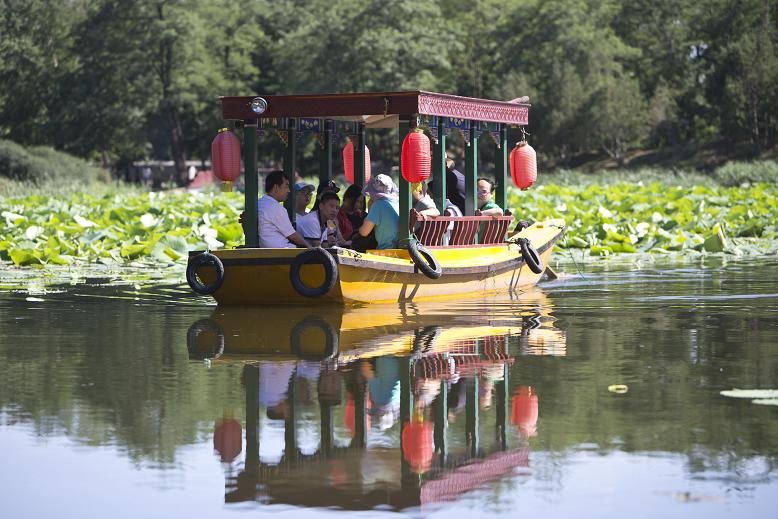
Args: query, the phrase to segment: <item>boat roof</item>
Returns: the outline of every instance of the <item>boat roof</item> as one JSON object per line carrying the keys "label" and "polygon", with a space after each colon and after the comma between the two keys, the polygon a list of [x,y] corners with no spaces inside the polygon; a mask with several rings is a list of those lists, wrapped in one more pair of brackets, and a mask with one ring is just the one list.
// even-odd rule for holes
{"label": "boat roof", "polygon": [[[291,118],[322,118],[363,123],[369,128],[393,128],[398,126],[400,120],[416,115],[489,122],[523,126],[528,124],[529,98],[525,97],[504,101],[468,97],[423,91],[320,94],[288,95],[264,95],[229,97],[221,97],[223,118],[227,120],[256,121],[262,119]],[[267,103],[264,112],[258,113],[252,110],[252,101],[259,97]]]}

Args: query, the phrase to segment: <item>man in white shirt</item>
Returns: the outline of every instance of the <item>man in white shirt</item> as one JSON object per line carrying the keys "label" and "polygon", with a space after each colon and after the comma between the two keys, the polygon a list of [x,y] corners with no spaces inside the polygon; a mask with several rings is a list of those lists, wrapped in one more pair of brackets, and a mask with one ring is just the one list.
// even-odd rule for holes
{"label": "man in white shirt", "polygon": [[265,188],[266,194],[258,201],[259,235],[259,247],[266,248],[292,248],[296,246],[307,247],[311,246],[292,226],[287,211],[281,204],[287,197],[290,191],[288,180],[285,176],[283,171],[277,170],[268,174],[265,180]]}

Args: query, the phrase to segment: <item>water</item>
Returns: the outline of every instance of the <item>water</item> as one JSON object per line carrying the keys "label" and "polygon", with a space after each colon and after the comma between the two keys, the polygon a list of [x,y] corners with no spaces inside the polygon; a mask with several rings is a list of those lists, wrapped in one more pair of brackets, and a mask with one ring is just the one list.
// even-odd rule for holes
{"label": "water", "polygon": [[475,301],[368,307],[349,311],[310,309],[218,309],[179,286],[122,284],[94,277],[89,283],[0,293],[0,479],[5,517],[237,517],[244,513],[271,512],[284,516],[358,515],[465,516],[533,514],[562,517],[773,517],[778,506],[778,407],[719,395],[731,388],[778,389],[778,260],[747,262],[644,266],[607,263],[564,267],[574,275],[513,298],[508,295]]}

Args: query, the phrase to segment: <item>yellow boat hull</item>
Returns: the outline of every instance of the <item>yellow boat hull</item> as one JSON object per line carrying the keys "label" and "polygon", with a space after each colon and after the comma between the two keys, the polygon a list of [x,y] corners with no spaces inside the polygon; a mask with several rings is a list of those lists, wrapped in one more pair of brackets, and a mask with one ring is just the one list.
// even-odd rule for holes
{"label": "yellow boat hull", "polygon": [[[515,238],[526,237],[539,253],[543,265],[548,265],[555,242],[564,234],[564,223],[560,219],[535,224],[517,234],[505,244],[482,246],[429,248],[444,270],[440,279],[431,279],[419,272],[405,249],[376,250],[360,253],[347,249],[328,249],[337,262],[337,282],[326,294],[313,298],[300,295],[290,282],[290,270],[293,259],[304,249],[240,249],[211,251],[224,264],[224,278],[222,284],[212,295],[219,305],[299,305],[324,304],[357,305],[368,303],[404,302],[512,290],[537,283],[542,275],[531,271],[523,259]],[[316,264],[306,264],[300,270],[300,279],[307,286],[320,286],[325,277],[324,267]],[[200,268],[196,274],[207,284],[213,282],[215,274],[212,268]]]}

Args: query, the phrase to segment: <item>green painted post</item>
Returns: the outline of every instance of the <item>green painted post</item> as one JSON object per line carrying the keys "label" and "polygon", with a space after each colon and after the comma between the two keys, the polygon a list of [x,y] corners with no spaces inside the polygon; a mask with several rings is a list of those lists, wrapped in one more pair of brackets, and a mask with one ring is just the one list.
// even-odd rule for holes
{"label": "green painted post", "polygon": [[477,208],[477,188],[478,166],[478,136],[474,121],[471,121],[469,130],[470,141],[465,150],[465,215],[474,215]]}
{"label": "green painted post", "polygon": [[257,474],[260,462],[259,455],[259,435],[258,431],[259,407],[259,370],[258,366],[244,365],[245,392],[246,396],[246,457],[245,468],[248,473],[253,474]]}
{"label": "green painted post", "polygon": [[356,142],[354,144],[354,183],[361,186],[365,187],[365,146],[366,140],[365,127],[365,123],[359,123],[357,126]]}
{"label": "green painted post", "polygon": [[501,123],[499,133],[499,146],[496,151],[495,166],[495,178],[497,183],[496,194],[496,203],[504,210],[508,209],[507,205],[508,201],[507,198],[508,176],[508,155],[507,132],[507,126]]}
{"label": "green painted post", "polygon": [[510,370],[507,362],[503,367],[503,380],[496,383],[495,388],[497,396],[496,415],[496,425],[498,433],[498,442],[501,449],[504,450],[507,448],[507,436],[506,431],[507,423],[508,407],[510,403],[509,376]]}
{"label": "green painted post", "polygon": [[257,120],[246,121],[243,129],[244,143],[244,181],[245,185],[244,198],[244,206],[245,211],[244,216],[245,247],[257,248],[259,244],[258,237],[258,184],[257,161]]}
{"label": "green painted post", "polygon": [[[477,374],[467,381],[466,392],[466,426],[467,444],[469,448],[469,455],[473,457],[478,455],[480,445],[479,430],[479,402],[478,398],[479,392],[479,379]],[[476,341],[474,348],[474,353],[480,356],[481,350],[479,341]]]}
{"label": "green painted post", "polygon": [[[402,247],[410,238],[409,226],[410,210],[412,206],[411,201],[411,196],[410,185],[402,176],[402,166],[401,157],[402,153],[400,153],[400,158],[399,162],[400,168],[400,172],[398,180],[400,193],[399,206],[399,211],[398,246]],[[409,132],[411,127],[411,123],[409,119],[403,119],[401,115],[399,126],[399,149],[402,150],[402,145],[405,138]],[[413,127],[417,126],[414,119]],[[414,116],[410,118],[413,119],[418,116]]]}
{"label": "green painted post", "polygon": [[448,404],[447,400],[448,386],[447,381],[443,380],[440,383],[440,392],[436,400],[434,412],[435,412],[434,427],[434,441],[435,449],[439,454],[439,461],[441,466],[445,466],[448,450],[447,434],[448,424]]}
{"label": "green painted post", "polygon": [[333,144],[332,140],[333,132],[333,120],[324,120],[322,130],[322,145],[320,148],[320,155],[319,180],[319,184],[325,184],[332,178],[333,150]]}
{"label": "green painted post", "polygon": [[284,450],[285,456],[287,462],[292,462],[296,461],[298,457],[297,440],[296,407],[296,401],[294,384],[296,383],[294,374],[289,380],[287,397],[288,405],[288,414],[286,418],[284,431],[285,435],[285,446]]}
{"label": "green painted post", "polygon": [[354,396],[355,416],[355,432],[353,446],[360,449],[364,449],[367,443],[366,439],[367,433],[367,418],[366,407],[367,403],[366,396],[366,384],[363,379],[358,385],[358,389]]}
{"label": "green painted post", "polygon": [[478,405],[479,381],[477,375],[467,381],[466,392],[466,444],[468,447],[468,454],[472,457],[478,456],[479,446],[479,409]]}
{"label": "green painted post", "polygon": [[445,210],[447,189],[446,180],[446,135],[444,126],[441,117],[438,122],[438,142],[433,144],[432,178],[435,186],[434,200],[442,215]]}
{"label": "green painted post", "polygon": [[289,182],[290,191],[285,204],[289,217],[293,227],[295,226],[295,219],[296,215],[295,208],[295,195],[294,190],[297,152],[297,145],[296,132],[297,120],[294,118],[289,118],[286,125],[287,137],[284,159],[284,173]]}
{"label": "green painted post", "polygon": [[412,471],[409,463],[405,458],[402,432],[410,423],[413,406],[413,402],[411,373],[412,365],[411,360],[408,356],[400,358],[400,422],[401,426],[400,441],[401,473],[401,488],[404,490],[412,490],[418,486],[418,478]]}

